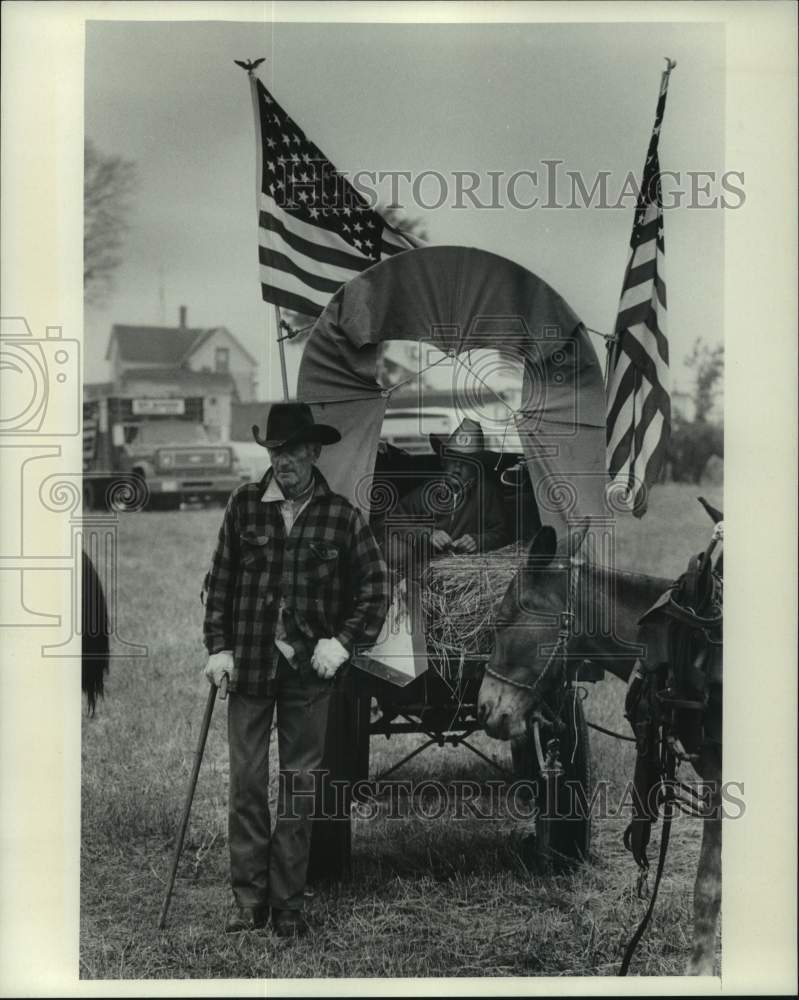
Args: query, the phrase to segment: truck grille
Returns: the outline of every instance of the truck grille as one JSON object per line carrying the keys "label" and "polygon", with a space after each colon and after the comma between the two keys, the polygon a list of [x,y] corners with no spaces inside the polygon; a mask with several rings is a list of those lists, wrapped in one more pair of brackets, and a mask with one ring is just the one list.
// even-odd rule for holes
{"label": "truck grille", "polygon": [[158,449],[158,465],[160,469],[172,472],[182,471],[193,473],[202,473],[206,475],[213,472],[227,472],[231,465],[231,456],[229,448],[180,447]]}

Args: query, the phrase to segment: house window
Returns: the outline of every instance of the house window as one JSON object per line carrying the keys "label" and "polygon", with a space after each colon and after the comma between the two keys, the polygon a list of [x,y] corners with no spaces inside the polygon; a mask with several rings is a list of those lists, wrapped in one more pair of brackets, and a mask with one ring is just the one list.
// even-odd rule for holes
{"label": "house window", "polygon": [[221,373],[225,373],[229,372],[229,348],[225,347],[217,347],[215,350],[215,371]]}

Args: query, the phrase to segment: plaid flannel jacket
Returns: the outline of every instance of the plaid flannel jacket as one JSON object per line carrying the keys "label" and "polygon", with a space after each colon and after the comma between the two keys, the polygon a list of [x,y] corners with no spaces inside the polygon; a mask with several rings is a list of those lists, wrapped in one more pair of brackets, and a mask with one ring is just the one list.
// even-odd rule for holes
{"label": "plaid flannel jacket", "polygon": [[270,469],[259,483],[247,483],[233,492],[227,506],[206,583],[204,638],[208,654],[230,648],[234,656],[234,673],[229,688],[253,696],[265,696],[277,667],[278,651],[274,644],[280,598],[286,599],[285,622],[288,640],[296,650],[299,672],[308,673],[312,651],[318,638],[335,636],[350,652],[357,645],[371,645],[379,634],[388,609],[388,575],[381,551],[364,518],[344,497],[332,492],[321,473],[314,467],[315,493],[287,536],[277,504],[261,502],[272,475]]}

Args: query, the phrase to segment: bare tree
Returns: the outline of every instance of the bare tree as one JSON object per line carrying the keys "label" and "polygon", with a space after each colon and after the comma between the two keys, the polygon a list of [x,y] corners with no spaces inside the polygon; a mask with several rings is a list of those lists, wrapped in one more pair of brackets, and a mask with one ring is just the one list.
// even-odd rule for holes
{"label": "bare tree", "polygon": [[402,233],[412,236],[425,243],[429,241],[429,236],[425,224],[420,218],[407,216],[398,208],[393,205],[379,210],[382,217],[387,223]]}
{"label": "bare tree", "polygon": [[130,208],[130,199],[136,187],[136,168],[134,163],[121,157],[103,154],[88,138],[84,146],[84,294],[87,302],[94,303],[102,301],[112,287],[114,273],[122,261],[121,251],[129,226],[127,221]]}

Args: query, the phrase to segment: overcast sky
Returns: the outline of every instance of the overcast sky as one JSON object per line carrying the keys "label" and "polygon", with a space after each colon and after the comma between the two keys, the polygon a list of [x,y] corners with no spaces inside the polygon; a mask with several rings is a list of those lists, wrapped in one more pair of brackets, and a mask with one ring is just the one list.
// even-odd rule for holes
{"label": "overcast sky", "polygon": [[[190,326],[227,326],[260,361],[263,395],[279,396],[270,307],[261,301],[257,257],[254,125],[247,75],[232,60],[266,56],[259,74],[280,103],[341,171],[439,171],[448,183],[447,204],[434,210],[414,205],[407,183],[399,188],[409,214],[423,220],[432,243],[473,245],[509,257],[548,280],[589,326],[610,332],[615,319],[633,213],[631,198],[620,208],[546,208],[545,160],[560,160],[558,198],[571,199],[566,170],[581,172],[589,188],[600,171],[609,171],[608,190],[614,203],[630,170],[639,178],[651,131],[664,55],[675,59],[661,141],[660,168],[684,174],[669,186],[691,194],[686,172],[735,170],[724,162],[724,33],[719,25],[620,24],[562,25],[419,25],[97,21],[86,26],[85,132],[104,153],[122,155],[138,163],[139,185],[124,262],[116,277],[116,290],[103,308],[86,308],[87,378],[95,382],[108,374],[103,359],[111,323],[176,324],[179,305],[186,304]],[[666,211],[665,226],[669,337],[677,383],[688,387],[682,361],[697,336],[713,343],[722,340],[724,210],[683,206]],[[499,171],[503,209],[455,208],[455,171],[476,171],[481,202],[490,196],[490,171]],[[527,210],[507,204],[507,177],[525,169],[539,172],[539,184],[522,177],[515,191],[521,202],[539,195],[540,205]],[[418,192],[430,204],[440,187],[429,178]],[[710,196],[723,194],[718,180],[710,184]],[[159,288],[159,269],[163,270],[164,316]]]}

